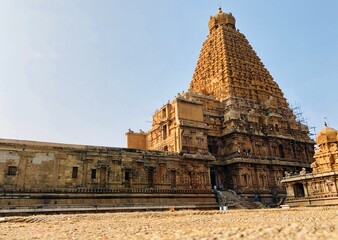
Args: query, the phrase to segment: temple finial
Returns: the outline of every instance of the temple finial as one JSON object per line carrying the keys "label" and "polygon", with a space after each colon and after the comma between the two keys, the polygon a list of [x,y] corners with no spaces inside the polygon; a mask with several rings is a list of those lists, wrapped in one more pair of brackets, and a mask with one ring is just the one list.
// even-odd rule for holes
{"label": "temple finial", "polygon": [[328,127],[328,117],[326,117],[328,116],[324,117],[324,121],[325,119],[324,123],[325,127]]}

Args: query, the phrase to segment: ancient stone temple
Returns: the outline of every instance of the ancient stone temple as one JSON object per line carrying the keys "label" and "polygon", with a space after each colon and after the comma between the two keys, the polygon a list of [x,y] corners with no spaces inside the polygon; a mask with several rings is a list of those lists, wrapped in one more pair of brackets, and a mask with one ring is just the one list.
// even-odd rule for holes
{"label": "ancient stone temple", "polygon": [[314,157],[316,161],[311,164],[312,172],[307,172],[305,168],[297,174],[286,172],[282,183],[287,187],[287,196],[286,203],[291,206],[329,205],[338,205],[338,131],[332,128],[325,126],[318,134],[316,140],[318,148],[315,152]]}
{"label": "ancient stone temple", "polygon": [[127,133],[128,147],[176,152],[186,156],[198,158],[202,156],[214,159],[210,164],[212,185],[216,185],[220,189],[231,189],[245,196],[253,196],[258,193],[262,198],[270,199],[282,197],[285,192],[280,183],[284,172],[298,170],[304,167],[308,169],[313,160],[313,150],[314,142],[310,139],[308,127],[299,122],[290,107],[281,90],[251,46],[246,38],[236,27],[236,21],[232,13],[224,13],[220,8],[217,14],[209,19],[209,34],[203,44],[188,91],[177,95],[172,102],[166,104],[153,115],[152,126],[148,132],[135,133],[131,131]]}
{"label": "ancient stone temple", "polygon": [[[245,37],[236,27],[234,18],[231,13],[224,13],[220,8],[218,13],[209,19],[209,34],[203,45],[191,83],[188,91],[177,95],[172,102],[165,103],[153,116],[151,129],[147,132],[134,132],[130,129],[127,135],[128,148],[118,148],[0,139],[0,214],[3,209],[21,208],[55,208],[92,207],[97,212],[98,207],[111,208],[162,209],[166,207],[185,208],[213,208],[218,207],[220,192],[214,195],[213,187],[246,197],[259,197],[266,202],[277,202],[286,195],[281,183],[284,172],[307,171],[312,161],[314,143],[309,137],[308,128],[297,120],[284,97],[282,92]],[[336,166],[332,164],[337,154],[329,158],[328,148],[331,153],[337,150],[336,138],[331,134],[332,130],[327,129],[324,135],[316,140],[327,138],[323,143],[318,143],[322,150],[315,153],[316,163],[313,167],[316,174],[332,169],[337,172]],[[324,186],[316,180],[314,188]],[[333,194],[334,182],[329,188]]]}
{"label": "ancient stone temple", "polygon": [[98,207],[124,210],[132,208],[136,209],[149,209],[182,208],[217,208],[214,192],[210,188],[210,176],[208,163],[211,159],[203,158],[191,158],[174,153],[159,151],[149,151],[108,147],[89,146],[4,139],[0,139],[0,215],[9,209],[18,209],[33,208],[37,209],[46,208],[52,209],[61,208],[65,209],[83,207],[85,211],[94,206],[96,212]]}

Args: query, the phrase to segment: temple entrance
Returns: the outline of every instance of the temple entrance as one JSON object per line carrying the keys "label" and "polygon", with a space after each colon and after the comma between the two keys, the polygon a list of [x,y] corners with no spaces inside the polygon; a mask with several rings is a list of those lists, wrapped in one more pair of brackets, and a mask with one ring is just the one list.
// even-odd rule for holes
{"label": "temple entrance", "polygon": [[217,174],[216,170],[212,169],[210,170],[211,184],[211,188],[214,189],[214,186],[217,186]]}
{"label": "temple entrance", "polygon": [[303,197],[305,196],[304,187],[302,183],[296,183],[296,185],[295,183],[293,187],[294,189],[295,197]]}

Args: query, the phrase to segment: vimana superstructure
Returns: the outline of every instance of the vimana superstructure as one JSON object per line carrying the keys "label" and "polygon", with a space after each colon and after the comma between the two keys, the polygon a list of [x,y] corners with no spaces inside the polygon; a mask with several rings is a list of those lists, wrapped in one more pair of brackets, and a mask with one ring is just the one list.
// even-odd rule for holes
{"label": "vimana superstructure", "polygon": [[204,156],[214,159],[209,163],[210,171],[211,185],[223,190],[231,189],[248,197],[259,194],[262,198],[273,199],[285,194],[285,190],[280,183],[285,171],[300,171],[303,167],[308,169],[313,161],[314,147],[314,142],[309,136],[308,127],[299,122],[290,107],[281,90],[251,46],[245,36],[236,28],[235,19],[231,13],[225,13],[219,8],[218,13],[209,20],[209,34],[203,44],[191,83],[188,91],[177,95],[173,101],[166,104],[153,115],[152,128],[147,132],[136,133],[131,131],[127,133],[128,147],[176,152],[182,155],[199,157]]}
{"label": "vimana superstructure", "polygon": [[[245,36],[236,29],[235,20],[231,13],[224,13],[220,8],[218,13],[209,20],[209,34],[202,47],[189,89],[175,97],[173,101],[167,103],[153,115],[152,126],[148,132],[134,132],[130,130],[127,134],[128,148],[120,148],[26,141],[20,140],[0,139],[0,210],[19,208],[35,208],[35,212],[45,208],[53,208],[55,212],[62,208],[83,207],[87,212],[90,206],[96,212],[100,206],[106,209],[150,209],[187,208],[217,208],[227,202],[219,196],[237,199],[233,207],[243,206],[248,203],[241,201],[250,198],[260,199],[267,204],[276,204],[286,197],[286,191],[281,182],[285,173],[310,170],[310,165],[313,161],[314,141],[310,139],[308,128],[297,120],[283,95],[281,90],[250,45]],[[300,179],[288,179],[288,192],[292,194],[291,187],[296,186],[296,197],[302,197],[301,187],[308,186],[292,182]],[[221,191],[213,191],[214,187]]]}

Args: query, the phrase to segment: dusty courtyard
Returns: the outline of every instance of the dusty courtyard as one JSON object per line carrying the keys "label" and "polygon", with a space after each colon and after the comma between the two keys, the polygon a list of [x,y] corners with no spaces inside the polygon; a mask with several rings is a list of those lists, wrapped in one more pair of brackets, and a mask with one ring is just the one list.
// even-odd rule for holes
{"label": "dusty courtyard", "polygon": [[285,210],[281,209],[253,210],[204,211],[143,212],[131,213],[109,213],[85,214],[42,215],[23,217],[0,217],[0,239],[7,239],[236,239],[240,238],[249,239],[338,239],[338,207],[326,207],[324,208],[301,208]]}

